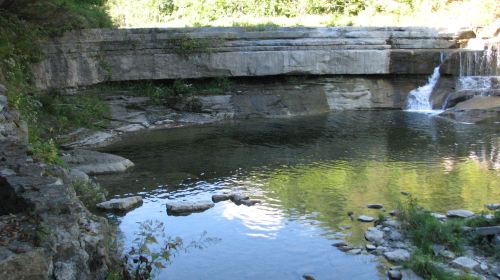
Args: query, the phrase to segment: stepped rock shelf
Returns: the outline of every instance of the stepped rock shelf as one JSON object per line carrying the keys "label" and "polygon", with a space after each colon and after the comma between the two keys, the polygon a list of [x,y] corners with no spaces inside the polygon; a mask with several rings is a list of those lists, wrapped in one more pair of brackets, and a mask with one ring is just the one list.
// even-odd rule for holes
{"label": "stepped rock shelf", "polygon": [[86,86],[108,81],[122,81],[176,79],[211,77],[246,77],[284,75],[389,75],[393,74],[428,75],[440,62],[441,54],[452,51],[459,46],[460,40],[467,39],[468,32],[449,33],[430,28],[404,28],[348,27],[314,28],[297,27],[287,28],[266,28],[259,30],[237,27],[221,28],[126,29],[97,29],[74,31],[45,43],[43,47],[45,59],[34,67],[34,76],[37,87],[41,89]]}

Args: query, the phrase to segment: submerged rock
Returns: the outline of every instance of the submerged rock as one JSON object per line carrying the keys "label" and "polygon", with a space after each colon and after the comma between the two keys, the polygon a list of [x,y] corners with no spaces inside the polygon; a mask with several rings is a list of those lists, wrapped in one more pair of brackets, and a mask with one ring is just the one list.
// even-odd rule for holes
{"label": "submerged rock", "polygon": [[367,204],[366,207],[372,209],[382,209],[383,207],[383,205],[381,204]]}
{"label": "submerged rock", "polygon": [[261,202],[260,200],[252,200],[248,199],[250,200],[242,200],[240,203],[240,204],[248,206],[252,206]]}
{"label": "submerged rock", "polygon": [[394,270],[392,269],[388,271],[387,275],[389,278],[389,279],[393,280],[397,280],[402,279],[402,273],[398,270]]}
{"label": "submerged rock", "polygon": [[118,172],[122,172],[135,165],[131,161],[123,157],[111,154],[88,150],[78,149],[73,150],[64,152],[61,158],[69,167],[79,170],[90,175],[102,174]]}
{"label": "submerged rock", "polygon": [[215,195],[212,195],[212,201],[215,203],[222,202],[220,201],[225,201],[231,199],[231,195],[229,194],[219,194]]}
{"label": "submerged rock", "polygon": [[474,216],[474,212],[467,210],[462,209],[459,209],[455,210],[451,210],[447,212],[447,216],[450,217],[466,218]]}
{"label": "submerged rock", "polygon": [[362,222],[373,222],[375,219],[373,217],[365,215],[360,215],[357,219]]}
{"label": "submerged rock", "polygon": [[176,202],[172,201],[173,202],[167,202],[166,206],[167,210],[167,214],[172,215],[186,215],[195,212],[202,212],[213,207],[214,207],[214,203],[210,201],[201,201],[197,202],[181,201]]}
{"label": "submerged rock", "polygon": [[135,207],[143,202],[143,200],[141,196],[132,196],[134,197],[120,198],[112,199],[108,201],[103,202],[96,205],[98,208],[106,210],[112,210],[125,211]]}
{"label": "submerged rock", "polygon": [[399,263],[409,260],[410,256],[410,254],[407,250],[403,249],[397,249],[393,251],[386,252],[383,254],[386,259],[392,262]]}

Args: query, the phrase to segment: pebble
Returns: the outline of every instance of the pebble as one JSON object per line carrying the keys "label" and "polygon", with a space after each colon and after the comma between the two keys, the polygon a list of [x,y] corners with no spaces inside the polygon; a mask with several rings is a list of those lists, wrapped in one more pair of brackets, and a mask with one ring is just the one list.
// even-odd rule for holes
{"label": "pebble", "polygon": [[303,279],[308,280],[315,280],[315,276],[314,278],[313,276],[308,274],[304,274],[302,277]]}
{"label": "pebble", "polygon": [[362,251],[361,249],[357,248],[353,249],[346,252],[350,254],[356,255],[360,254]]}
{"label": "pebble", "polygon": [[376,244],[380,244],[383,243],[384,233],[384,232],[374,227],[370,227],[365,233],[365,239],[371,242]]}

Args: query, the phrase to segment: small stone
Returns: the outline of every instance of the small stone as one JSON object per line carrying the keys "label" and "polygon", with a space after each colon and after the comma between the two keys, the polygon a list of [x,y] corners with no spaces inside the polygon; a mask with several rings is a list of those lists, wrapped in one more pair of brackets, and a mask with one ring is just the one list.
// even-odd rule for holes
{"label": "small stone", "polygon": [[445,251],[445,246],[444,246],[440,244],[434,244],[433,246],[432,244],[432,249],[435,256],[439,255],[444,249]]}
{"label": "small stone", "polygon": [[386,226],[394,228],[399,228],[401,227],[401,223],[398,221],[392,220],[388,220],[383,223]]}
{"label": "small stone", "polygon": [[388,249],[388,248],[384,246],[379,246],[372,252],[374,253],[378,255],[379,255],[389,250]]}
{"label": "small stone", "polygon": [[410,193],[405,191],[403,191],[399,192],[403,195],[408,196],[410,195]]}
{"label": "small stone", "polygon": [[372,209],[382,209],[383,207],[383,205],[381,204],[367,204],[366,207]]}
{"label": "small stone", "polygon": [[373,222],[375,219],[373,217],[365,215],[360,215],[357,219],[362,222]]}
{"label": "small stone", "polygon": [[499,210],[500,208],[500,203],[488,203],[490,204],[486,204],[485,207],[490,210],[494,211],[495,210]]}
{"label": "small stone", "polygon": [[366,246],[365,246],[367,251],[372,251],[376,249],[377,247],[374,245],[370,244],[366,244]]}
{"label": "small stone", "polygon": [[402,275],[400,271],[398,270],[392,270],[392,269],[388,271],[388,275],[389,279],[393,280],[397,280],[402,279]]}
{"label": "small stone", "polygon": [[1,176],[6,177],[11,176],[16,174],[16,172],[14,170],[6,168],[5,168],[1,170],[0,173]]}
{"label": "small stone", "polygon": [[479,263],[476,261],[468,257],[463,256],[455,259],[451,262],[451,264],[453,267],[467,271],[471,271],[475,269],[475,268],[479,266]]}
{"label": "small stone", "polygon": [[340,251],[347,252],[351,250],[355,249],[355,248],[349,245],[345,245],[347,246],[341,246],[337,247]]}
{"label": "small stone", "polygon": [[361,253],[362,251],[361,249],[357,248],[353,249],[346,252],[353,255],[357,255]]}
{"label": "small stone", "polygon": [[394,231],[390,232],[388,237],[389,239],[390,240],[395,241],[399,241],[403,239],[402,234],[398,231]]}
{"label": "small stone", "polygon": [[376,244],[379,244],[383,243],[384,233],[378,229],[374,227],[370,227],[365,233],[365,239],[369,241]]}
{"label": "small stone", "polygon": [[348,246],[348,244],[344,241],[339,240],[332,244],[332,246],[337,247],[341,247]]}
{"label": "small stone", "polygon": [[389,215],[393,216],[397,216],[399,212],[397,209],[393,209],[395,210],[391,210],[389,213]]}
{"label": "small stone", "polygon": [[489,266],[485,263],[480,263],[480,264],[478,268],[479,272],[487,272],[489,268]]}
{"label": "small stone", "polygon": [[384,257],[388,260],[392,262],[399,263],[406,261],[410,258],[410,254],[407,250],[403,249],[396,249],[396,250],[384,253]]}
{"label": "small stone", "polygon": [[454,253],[448,250],[443,250],[439,252],[439,256],[440,255],[448,259],[454,259],[456,257]]}
{"label": "small stone", "polygon": [[244,194],[236,193],[234,193],[230,195],[230,199],[236,204],[239,205],[243,203],[241,202],[249,199],[249,196]]}
{"label": "small stone", "polygon": [[384,227],[382,230],[385,232],[390,232],[391,230],[391,228],[389,227]]}
{"label": "small stone", "polygon": [[108,201],[103,202],[96,205],[98,208],[106,210],[112,210],[125,211],[137,206],[137,205],[141,204],[143,200],[141,196],[132,196],[134,197],[120,198],[112,199]]}
{"label": "small stone", "polygon": [[439,213],[431,213],[430,215],[439,220],[446,220],[447,218],[447,216]]}
{"label": "small stone", "polygon": [[466,218],[474,216],[474,212],[467,210],[461,209],[457,209],[455,210],[451,210],[447,212],[447,216],[450,217]]}
{"label": "small stone", "polygon": [[354,214],[354,212],[352,211],[348,211],[347,214],[349,217],[353,216]]}

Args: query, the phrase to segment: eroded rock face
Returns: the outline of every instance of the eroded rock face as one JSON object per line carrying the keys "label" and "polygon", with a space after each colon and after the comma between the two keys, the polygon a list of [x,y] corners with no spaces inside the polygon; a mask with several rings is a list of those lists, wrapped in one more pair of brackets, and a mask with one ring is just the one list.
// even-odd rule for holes
{"label": "eroded rock face", "polygon": [[[152,80],[157,79],[184,79],[188,78],[285,75],[330,75],[429,74],[440,61],[440,53],[456,46],[457,34],[443,33],[431,28],[408,28],[346,27],[312,28],[299,27],[291,28],[274,28],[266,30],[248,32],[243,28],[233,27],[227,28],[138,29],[98,29],[73,31],[44,45],[45,60],[34,67],[36,85],[41,89],[83,86],[108,81]],[[202,47],[194,50],[183,50],[179,41]]]}
{"label": "eroded rock face", "polygon": [[72,187],[58,178],[52,177],[46,166],[36,162],[27,155],[23,128],[15,124],[16,120],[9,117],[16,114],[5,107],[0,112],[3,117],[0,122],[14,129],[7,131],[7,136],[0,140],[0,188],[0,280],[33,279],[66,279],[71,280],[104,279],[107,274],[111,256],[108,244],[114,243],[110,228],[106,219],[92,215],[82,204],[77,197]]}

